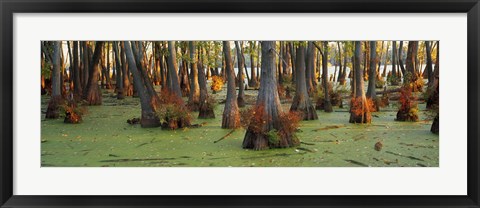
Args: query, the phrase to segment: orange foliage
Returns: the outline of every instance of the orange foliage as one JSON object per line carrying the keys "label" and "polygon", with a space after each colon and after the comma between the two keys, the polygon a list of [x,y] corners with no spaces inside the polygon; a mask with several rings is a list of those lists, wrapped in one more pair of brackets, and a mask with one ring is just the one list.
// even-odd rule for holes
{"label": "orange foliage", "polygon": [[414,97],[412,94],[412,92],[411,87],[407,85],[407,86],[402,87],[400,90],[400,94],[399,101],[401,105],[400,108],[401,111],[405,111],[408,110],[416,105],[414,101],[415,98]]}
{"label": "orange foliage", "polygon": [[298,128],[301,120],[303,120],[303,116],[301,112],[295,111],[287,111],[289,112],[284,112],[280,114],[279,119],[280,128],[279,130],[279,134],[283,134],[283,136],[286,136],[293,135]]}
{"label": "orange foliage", "polygon": [[221,90],[223,86],[224,82],[223,78],[221,76],[217,76],[215,75],[211,77],[212,79],[212,83],[211,81],[210,87],[213,92],[217,92]]}
{"label": "orange foliage", "polygon": [[353,97],[351,100],[351,108],[350,110],[354,115],[359,116],[360,116],[366,112],[374,112],[376,111],[373,100],[370,98],[366,98],[364,103],[362,97]]}
{"label": "orange foliage", "polygon": [[258,134],[263,133],[264,133],[264,125],[271,120],[271,117],[266,114],[264,105],[258,105],[251,107],[241,110],[240,115],[240,121],[243,128],[252,130],[253,132]]}
{"label": "orange foliage", "polygon": [[184,103],[181,97],[178,96],[174,93],[165,89],[161,93],[158,99],[153,98],[151,103],[154,108],[156,114],[160,120],[163,128],[174,129],[181,128],[189,126],[192,118],[189,110]]}

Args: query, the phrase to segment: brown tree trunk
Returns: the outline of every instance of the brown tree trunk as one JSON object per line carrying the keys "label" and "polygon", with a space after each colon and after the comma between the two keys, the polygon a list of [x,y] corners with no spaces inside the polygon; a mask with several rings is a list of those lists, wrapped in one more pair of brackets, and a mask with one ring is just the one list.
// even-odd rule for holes
{"label": "brown tree trunk", "polygon": [[[209,97],[207,88],[205,71],[203,67],[200,49],[199,48],[197,57],[198,63],[197,62],[198,72],[198,80],[200,91],[200,99],[199,114],[198,118],[200,119],[204,119],[215,118],[213,101],[210,100]],[[207,53],[209,53],[208,50]]]}
{"label": "brown tree trunk", "polygon": [[132,84],[131,83],[128,67],[128,64],[125,57],[126,55],[125,49],[124,42],[121,42],[120,45],[122,50],[123,51],[119,52],[121,62],[123,81],[124,92],[124,96],[133,96],[134,92],[134,88]]}
{"label": "brown tree trunk", "polygon": [[308,94],[314,93],[315,87],[312,80],[314,80],[314,63],[314,53],[315,49],[313,45],[313,42],[309,41],[308,42],[307,49],[306,68],[306,82],[307,90]]}
{"label": "brown tree trunk", "polygon": [[378,111],[379,109],[379,104],[376,95],[376,81],[377,77],[376,62],[377,58],[376,49],[376,41],[369,41],[370,45],[370,64],[368,85],[366,97],[370,99],[374,104],[375,109]]}
{"label": "brown tree trunk", "polygon": [[239,83],[238,81],[239,87],[239,93],[237,99],[238,108],[239,107],[243,107],[245,106],[244,95],[244,79],[243,75],[244,65],[243,55],[240,44],[239,45],[238,41],[235,41],[235,46],[237,54],[237,59],[238,73]]}
{"label": "brown tree trunk", "polygon": [[73,41],[73,71],[75,72],[74,75],[74,91],[77,96],[80,97],[82,96],[82,89],[80,77],[79,58],[78,49],[79,49],[78,45],[78,41]]}
{"label": "brown tree trunk", "polygon": [[326,112],[331,112],[333,111],[331,101],[329,92],[328,88],[329,84],[328,79],[328,43],[327,41],[323,41],[323,45],[322,64],[323,71],[322,74],[323,74],[322,78],[322,82],[324,90],[324,105],[323,105],[325,113]]}
{"label": "brown tree trunk", "polygon": [[88,105],[101,105],[102,101],[101,93],[98,84],[99,71],[98,67],[101,56],[102,58],[103,46],[104,42],[102,41],[97,41],[95,45],[95,51],[94,51],[92,59],[89,65],[89,77],[87,85],[87,89],[85,95],[84,95]]}
{"label": "brown tree trunk", "polygon": [[59,104],[60,106],[62,100],[61,89],[61,62],[60,56],[61,50],[61,41],[54,41],[53,43],[52,70],[51,79],[52,87],[51,98],[48,105],[46,113],[46,119],[55,119],[59,117]]}
{"label": "brown tree trunk", "polygon": [[305,69],[306,71],[305,62],[305,42],[301,42],[296,50],[296,64],[295,68],[296,78],[296,93],[291,106],[290,111],[297,111],[302,112],[303,116],[303,120],[317,120],[318,118],[317,114],[314,107],[311,102],[307,90],[306,80]]}
{"label": "brown tree trunk", "polygon": [[176,57],[175,42],[173,41],[168,41],[168,52],[169,50],[168,63],[167,82],[168,82],[167,89],[175,94],[180,97],[182,96],[182,92],[181,92],[178,78],[177,71],[178,67],[177,66]]}
{"label": "brown tree trunk", "polygon": [[195,41],[189,41],[189,45],[190,65],[190,91],[188,103],[189,108],[194,111],[198,111],[199,109],[200,90],[199,86],[197,62],[199,61],[196,58],[196,50],[195,45],[196,45]]}
{"label": "brown tree trunk", "polygon": [[230,41],[223,41],[223,51],[225,59],[225,73],[227,77],[227,96],[223,114],[222,121],[222,128],[236,128],[240,127],[240,117],[239,110],[236,98],[235,75],[233,68],[230,46]]}
{"label": "brown tree trunk", "polygon": [[118,42],[115,41],[111,44],[113,44],[114,57],[116,65],[115,67],[116,71],[116,83],[117,95],[117,99],[124,99],[124,89],[122,67],[120,63],[120,59],[119,55],[120,55],[118,48]]}
{"label": "brown tree trunk", "polygon": [[406,73],[406,70],[404,66],[403,59],[403,41],[400,41],[400,43],[398,51],[399,51],[398,54],[398,61],[401,71],[401,73],[404,77]]}
{"label": "brown tree trunk", "polygon": [[342,53],[340,45],[340,41],[337,41],[338,53],[339,67],[338,76],[337,74],[337,79],[336,81],[341,83],[341,78],[343,77],[341,77],[343,73],[342,70],[343,72],[342,63]]}
{"label": "brown tree trunk", "polygon": [[354,98],[352,98],[350,109],[350,118],[349,123],[371,123],[371,114],[368,108],[367,102],[364,90],[364,75],[362,62],[363,58],[363,54],[361,51],[361,41],[355,41],[354,64],[354,83],[353,92]]}
{"label": "brown tree trunk", "polygon": [[[261,127],[261,132],[256,131],[252,125],[248,128],[243,141],[243,148],[248,149],[260,150],[270,148],[285,148],[299,145],[299,140],[296,138],[289,132],[282,131],[283,129],[280,120],[281,113],[283,113],[279,98],[277,87],[277,82],[275,70],[275,41],[262,41],[262,53],[261,86],[257,98],[256,106],[262,106],[264,111],[263,114],[265,115],[264,122]],[[276,129],[278,138],[277,140],[272,140],[266,134]]]}
{"label": "brown tree trunk", "polygon": [[415,68],[415,63],[416,53],[415,48],[417,47],[418,43],[418,41],[409,41],[408,45],[406,63],[406,70],[407,74],[404,74],[404,83],[414,83],[417,79],[417,74]]}
{"label": "brown tree trunk", "polygon": [[134,84],[140,99],[141,107],[141,119],[140,123],[143,128],[156,127],[160,126],[160,122],[158,118],[155,113],[154,109],[152,106],[152,97],[150,96],[146,87],[143,83],[142,76],[137,68],[138,64],[136,63],[132,49],[128,40],[123,42],[128,64],[129,70],[132,74],[134,79],[133,85]]}
{"label": "brown tree trunk", "polygon": [[255,65],[254,54],[255,46],[254,41],[249,41],[250,53],[250,63],[251,67],[250,71],[251,73],[251,77],[249,82],[249,86],[253,88],[258,88],[259,86],[258,80],[257,78]]}
{"label": "brown tree trunk", "polygon": [[432,66],[431,49],[430,45],[430,41],[425,41],[426,57],[426,68],[428,80],[428,85],[430,88],[434,86],[434,76]]}

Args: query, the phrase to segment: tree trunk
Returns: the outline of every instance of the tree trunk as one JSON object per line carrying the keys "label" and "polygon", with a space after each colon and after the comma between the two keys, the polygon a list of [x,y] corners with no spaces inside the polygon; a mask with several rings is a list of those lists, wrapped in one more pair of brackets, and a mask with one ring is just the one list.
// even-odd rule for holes
{"label": "tree trunk", "polygon": [[377,102],[376,91],[376,75],[377,77],[376,71],[377,73],[376,66],[376,58],[377,60],[376,51],[376,41],[370,41],[370,62],[369,67],[370,65],[369,74],[368,87],[366,96],[372,100],[375,108],[378,112],[379,108],[379,103]]}
{"label": "tree trunk", "polygon": [[85,95],[85,101],[86,99],[88,105],[101,105],[102,101],[101,93],[98,84],[99,71],[98,67],[101,56],[102,58],[103,50],[103,46],[104,42],[102,41],[97,41],[95,45],[95,51],[94,51],[92,59],[89,65],[89,77],[87,85],[87,89]]}
{"label": "tree trunk", "polygon": [[111,44],[113,44],[114,55],[116,66],[115,65],[116,73],[116,83],[117,95],[117,99],[124,99],[124,89],[122,67],[120,63],[120,59],[119,55],[120,55],[118,48],[118,42],[115,41]]}
{"label": "tree trunk", "polygon": [[327,41],[323,41],[323,46],[322,63],[323,73],[322,71],[323,77],[322,75],[322,80],[324,91],[324,111],[327,112],[331,112],[333,111],[331,101],[329,92],[328,88],[329,84],[328,79],[328,43]]}
{"label": "tree trunk", "polygon": [[337,77],[337,82],[341,83],[341,77],[343,73],[342,70],[343,70],[342,65],[342,53],[340,45],[340,41],[337,41],[338,52],[337,57],[338,55],[339,64],[338,62],[339,66],[339,69]]}
{"label": "tree trunk", "polygon": [[89,53],[88,45],[87,41],[84,41],[83,44],[83,77],[82,88],[84,93],[86,93],[86,90],[89,77],[89,63],[90,57]]}
{"label": "tree trunk", "polygon": [[398,60],[400,67],[402,75],[405,76],[406,72],[403,61],[403,41],[400,41],[400,43],[398,51],[399,51],[398,54]]}
{"label": "tree trunk", "polygon": [[240,44],[239,45],[238,41],[235,41],[235,45],[237,54],[237,61],[239,82],[239,93],[237,99],[238,108],[239,107],[243,107],[245,106],[244,95],[244,79],[243,75],[244,65],[243,55]]}
{"label": "tree trunk", "polygon": [[313,45],[313,42],[309,41],[308,42],[307,48],[306,67],[306,83],[308,95],[314,92],[315,88],[312,80],[314,80],[314,57],[314,53],[315,49]]}
{"label": "tree trunk", "polygon": [[195,41],[189,41],[190,67],[191,65],[190,72],[190,90],[188,104],[189,108],[194,111],[198,111],[199,109],[199,102],[200,92],[198,76],[198,72],[196,54],[196,45]]}
{"label": "tree trunk", "polygon": [[[182,94],[183,97],[189,96],[190,94],[190,85],[188,75],[188,65],[187,61],[183,58],[182,58],[181,65],[179,69],[180,87]],[[186,55],[186,48],[187,46],[182,42],[180,49],[181,53],[182,53],[181,57],[183,57]]]}
{"label": "tree trunk", "polygon": [[[198,118],[201,119],[215,118],[213,100],[212,102],[209,98],[206,81],[206,77],[202,62],[200,48],[198,51],[198,61],[197,65],[198,71],[198,81],[200,89],[200,99],[199,114]],[[209,53],[209,51],[206,52]]]}
{"label": "tree trunk", "polygon": [[46,113],[46,119],[55,119],[59,117],[59,106],[61,103],[62,98],[61,91],[61,75],[60,77],[61,71],[61,61],[60,57],[61,49],[61,41],[54,41],[53,43],[53,47],[52,66],[51,83],[52,89],[51,98],[48,105]]}
{"label": "tree trunk", "polygon": [[259,86],[258,80],[256,74],[255,62],[254,58],[254,54],[255,46],[254,41],[250,41],[249,43],[250,49],[250,60],[251,70],[250,68],[251,74],[251,78],[249,82],[249,86],[253,88],[258,88]]}
{"label": "tree trunk", "polygon": [[78,45],[78,41],[73,41],[73,71],[75,72],[74,75],[74,91],[77,96],[81,97],[82,95],[82,89],[80,77],[79,58],[78,49],[79,49]]}
{"label": "tree trunk", "polygon": [[317,114],[314,107],[311,102],[307,90],[306,80],[305,69],[306,71],[305,62],[305,42],[301,42],[296,50],[296,64],[295,68],[296,78],[296,93],[291,106],[290,111],[297,111],[301,112],[304,120],[317,120],[318,118]]}
{"label": "tree trunk", "polygon": [[169,50],[168,63],[167,82],[168,82],[167,89],[174,93],[181,98],[182,94],[179,83],[177,72],[178,67],[177,66],[176,57],[175,42],[173,41],[168,41],[168,52]]}
{"label": "tree trunk", "polygon": [[124,42],[121,42],[120,45],[122,50],[123,51],[119,52],[122,70],[122,77],[123,75],[122,81],[123,79],[124,96],[133,96],[134,92],[134,88],[132,84],[131,83],[129,72],[127,66],[129,65],[126,60],[126,54],[125,49]]}
{"label": "tree trunk", "polygon": [[233,68],[230,46],[230,41],[223,41],[223,51],[225,59],[225,71],[227,78],[227,96],[223,114],[222,121],[222,128],[236,128],[240,127],[240,117],[239,110],[236,98],[235,75]]}
{"label": "tree trunk", "polygon": [[416,53],[415,49],[418,44],[418,41],[409,41],[408,44],[407,54],[406,63],[406,73],[408,74],[404,74],[404,83],[414,83],[417,79],[417,74],[415,68],[415,63]]}
{"label": "tree trunk", "polygon": [[[425,41],[426,55],[426,66],[428,81],[428,85],[430,88],[434,86],[434,76],[432,68],[432,61],[431,54],[430,41]],[[437,58],[438,60],[438,57]]]}
{"label": "tree trunk", "polygon": [[[383,67],[382,77],[386,77],[387,76],[387,72],[388,58],[388,48],[390,47],[390,43],[388,41],[387,43],[387,50],[385,54],[385,61]],[[393,64],[393,59],[389,61],[391,62],[390,65],[391,63],[393,68],[394,62]],[[394,49],[393,49],[392,52],[396,50]]]}
{"label": "tree trunk", "polygon": [[370,112],[368,108],[366,97],[364,91],[364,80],[363,75],[364,75],[362,62],[363,58],[363,54],[361,51],[361,41],[355,41],[354,64],[354,84],[353,91],[354,98],[352,98],[350,109],[350,118],[349,123],[371,123],[371,116]]}
{"label": "tree trunk", "polygon": [[296,82],[295,70],[296,70],[295,66],[296,60],[295,62],[296,56],[295,58],[295,53],[294,49],[293,44],[292,42],[288,42],[288,47],[290,51],[291,58],[292,74],[292,82]]}
{"label": "tree trunk", "polygon": [[[243,141],[243,148],[248,149],[260,150],[270,148],[285,148],[299,145],[299,140],[289,132],[285,132],[280,120],[281,113],[283,113],[278,94],[275,62],[275,41],[262,41],[262,54],[261,83],[257,99],[256,106],[262,106],[264,118],[265,122],[261,125],[261,132],[255,131],[253,126],[248,127],[248,128]],[[271,139],[266,135],[275,129],[277,132],[278,139],[275,140]]]}
{"label": "tree trunk", "polygon": [[143,83],[142,76],[136,66],[137,66],[132,49],[128,40],[123,42],[129,69],[133,76],[134,80],[133,84],[134,84],[140,99],[141,107],[141,127],[145,128],[152,127],[156,127],[160,126],[160,122],[158,118],[155,113],[154,109],[152,106],[152,97],[148,93],[146,86]]}

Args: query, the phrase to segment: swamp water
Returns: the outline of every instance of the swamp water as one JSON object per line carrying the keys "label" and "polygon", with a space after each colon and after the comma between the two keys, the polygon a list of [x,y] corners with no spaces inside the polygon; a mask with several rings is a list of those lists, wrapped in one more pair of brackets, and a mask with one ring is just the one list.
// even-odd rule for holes
{"label": "swamp water", "polygon": [[[192,123],[204,123],[203,127],[180,129],[175,131],[163,130],[159,128],[142,128],[138,125],[129,125],[126,120],[140,116],[140,106],[138,98],[127,97],[123,100],[117,100],[112,90],[103,90],[103,104],[99,106],[87,106],[88,113],[83,116],[83,122],[75,125],[63,123],[63,117],[52,121],[44,119],[49,96],[42,96],[41,146],[41,154],[42,167],[203,167],[363,167],[439,167],[439,136],[430,132],[432,120],[425,110],[425,104],[420,103],[419,122],[395,122],[397,108],[395,102],[391,102],[390,106],[372,114],[372,123],[363,125],[348,123],[349,117],[348,106],[341,108],[335,108],[333,114],[317,111],[319,120],[311,121],[302,121],[297,135],[302,142],[300,146],[291,148],[256,151],[242,149],[242,143],[245,133],[245,129],[237,129],[231,135],[220,141],[213,143],[232,131],[220,128],[223,108],[222,104],[217,105],[215,111],[216,119],[194,119]],[[246,101],[255,99],[257,90],[246,90]],[[225,99],[226,88],[214,95],[218,99]],[[380,140],[383,144],[381,151],[375,151],[374,146]],[[283,109],[288,110],[291,103],[283,103]],[[198,112],[192,112],[193,117],[197,118]]]}

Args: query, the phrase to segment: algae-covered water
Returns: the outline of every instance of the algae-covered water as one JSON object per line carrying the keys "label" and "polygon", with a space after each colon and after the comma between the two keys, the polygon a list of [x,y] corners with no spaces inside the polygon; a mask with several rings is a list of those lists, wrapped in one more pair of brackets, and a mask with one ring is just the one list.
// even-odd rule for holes
{"label": "algae-covered water", "polygon": [[[432,120],[425,110],[425,105],[420,102],[420,122],[394,122],[397,107],[394,103],[378,112],[373,113],[372,123],[363,125],[348,123],[349,117],[348,108],[334,108],[335,112],[331,113],[317,111],[319,120],[311,121],[302,121],[297,134],[302,143],[299,147],[256,151],[241,149],[245,129],[237,129],[229,136],[215,143],[213,143],[232,131],[220,128],[223,105],[219,104],[215,109],[216,119],[195,119],[192,123],[204,123],[201,128],[189,128],[172,131],[155,128],[142,128],[138,125],[129,125],[126,120],[140,116],[140,106],[138,98],[129,97],[123,100],[116,100],[112,91],[103,90],[103,104],[99,106],[87,106],[88,113],[83,116],[83,122],[79,124],[64,124],[62,119],[44,120],[45,109],[49,99],[46,95],[42,97],[41,146],[42,167],[193,167],[315,167],[439,167],[439,136],[430,132]],[[245,92],[247,98],[254,99],[257,91],[249,90]],[[380,141],[384,144],[381,151],[376,151],[373,146]],[[220,93],[215,95],[220,100],[225,98],[224,94]],[[288,110],[290,105],[287,101],[284,105],[284,110]],[[198,115],[195,111],[193,118]]]}

